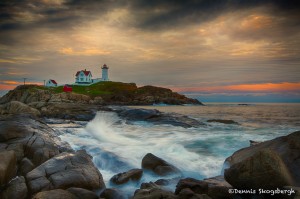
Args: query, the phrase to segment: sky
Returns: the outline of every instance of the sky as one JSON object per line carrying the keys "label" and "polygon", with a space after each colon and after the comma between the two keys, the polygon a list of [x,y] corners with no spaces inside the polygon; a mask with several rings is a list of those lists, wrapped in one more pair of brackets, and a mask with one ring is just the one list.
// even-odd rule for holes
{"label": "sky", "polygon": [[46,0],[0,0],[0,93],[14,88],[18,85],[23,84],[23,78],[27,78],[26,83],[43,84],[43,80],[54,79],[60,84],[74,83],[77,70],[87,69],[91,71],[94,79],[101,77],[101,67],[105,62],[109,67],[109,77],[112,81],[133,82],[140,86],[145,85],[152,85],[170,88],[175,91],[199,98],[205,101],[255,101],[300,102],[300,1],[296,0],[183,0]]}

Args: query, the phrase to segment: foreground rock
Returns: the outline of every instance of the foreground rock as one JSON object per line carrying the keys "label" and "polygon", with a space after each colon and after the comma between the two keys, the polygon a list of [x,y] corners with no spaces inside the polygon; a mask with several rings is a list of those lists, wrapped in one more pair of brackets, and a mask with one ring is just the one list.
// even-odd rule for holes
{"label": "foreground rock", "polygon": [[8,185],[0,192],[0,198],[3,199],[25,199],[27,196],[28,191],[27,188],[25,180],[23,176],[19,177],[17,177],[10,181]]}
{"label": "foreground rock", "polygon": [[115,189],[110,188],[106,189],[101,193],[100,198],[111,199],[126,199],[128,198],[125,194],[120,191],[116,189]]}
{"label": "foreground rock", "polygon": [[64,152],[56,156],[42,164],[27,174],[26,177],[28,183],[29,189],[32,194],[42,191],[56,189],[66,189],[71,187],[75,187],[88,189],[92,190],[97,189],[101,189],[105,188],[102,176],[98,170],[94,165],[92,161],[90,156],[84,151],[78,151],[74,153],[68,153]]}
{"label": "foreground rock", "polygon": [[238,188],[254,189],[259,188],[272,189],[281,188],[284,186],[300,186],[300,158],[300,130],[289,135],[276,138],[272,140],[260,143],[240,150],[236,152],[231,156],[226,159],[225,164],[229,164],[229,168],[225,170],[225,178],[233,187]]}
{"label": "foreground rock", "polygon": [[180,175],[181,173],[179,169],[162,159],[150,153],[147,153],[142,160],[142,167],[143,169],[147,169],[152,171],[158,175],[160,176],[173,175]]}
{"label": "foreground rock", "polygon": [[141,179],[143,172],[143,170],[141,169],[133,169],[126,172],[122,173],[120,173],[118,174],[113,176],[110,181],[116,184],[123,184],[129,181],[137,181]]}
{"label": "foreground rock", "polygon": [[176,197],[172,192],[164,190],[157,188],[153,188],[149,189],[140,189],[136,190],[134,194],[133,199],[161,199],[159,198],[168,199],[177,199],[177,195]]}
{"label": "foreground rock", "polygon": [[163,113],[157,110],[151,109],[138,109],[119,107],[113,107],[112,110],[116,112],[122,118],[127,120],[128,121],[146,121],[157,125],[166,124],[188,128],[193,127],[198,127],[204,125],[204,124],[194,119],[188,117],[184,115],[174,113],[170,114],[166,113]]}
{"label": "foreground rock", "polygon": [[0,151],[0,186],[5,184],[9,182],[16,174],[17,170],[17,161],[16,156],[14,151],[12,151],[2,150],[4,151]]}
{"label": "foreground rock", "polygon": [[203,198],[222,199],[231,198],[231,196],[228,192],[229,189],[233,187],[224,180],[223,176],[217,176],[215,177],[202,180],[198,180],[191,178],[181,179],[178,183],[176,187],[175,194],[179,196],[179,198],[193,198],[191,197],[199,198]]}
{"label": "foreground rock", "polygon": [[56,190],[45,191],[37,193],[32,199],[79,199],[76,196],[69,192],[65,190],[61,189],[54,189]]}

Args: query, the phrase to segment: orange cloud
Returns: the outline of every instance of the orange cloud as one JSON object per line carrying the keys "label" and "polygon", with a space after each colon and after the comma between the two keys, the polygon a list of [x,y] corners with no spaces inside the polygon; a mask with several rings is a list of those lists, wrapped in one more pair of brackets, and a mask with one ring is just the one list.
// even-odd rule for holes
{"label": "orange cloud", "polygon": [[61,53],[67,55],[78,55],[76,56],[81,55],[85,56],[100,55],[106,55],[112,53],[109,51],[107,51],[94,48],[91,48],[80,51],[76,51],[72,49],[74,48],[63,48],[58,51]]}
{"label": "orange cloud", "polygon": [[291,92],[296,91],[300,91],[300,82],[294,83],[286,82],[282,82],[284,83],[272,83],[252,84],[241,84],[237,85],[219,86],[198,87],[180,88],[174,88],[172,89],[178,92],[270,92],[284,92],[288,91]]}
{"label": "orange cloud", "polygon": [[[0,90],[11,90],[20,85],[23,85],[24,84],[23,80],[21,83],[21,81],[5,80],[4,81],[0,81]],[[34,82],[26,81],[26,84],[32,84],[39,85],[43,85],[43,83],[39,82]]]}

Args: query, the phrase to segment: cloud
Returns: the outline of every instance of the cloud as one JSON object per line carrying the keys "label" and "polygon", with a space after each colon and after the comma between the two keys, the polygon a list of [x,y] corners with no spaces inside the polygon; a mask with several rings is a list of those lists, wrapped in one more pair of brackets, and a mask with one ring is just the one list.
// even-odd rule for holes
{"label": "cloud", "polygon": [[59,52],[66,55],[77,56],[84,55],[82,56],[87,56],[104,55],[111,54],[111,52],[104,50],[102,50],[94,48],[86,49],[79,51],[74,51],[72,47],[71,49],[70,47],[68,48],[63,48],[59,50]]}

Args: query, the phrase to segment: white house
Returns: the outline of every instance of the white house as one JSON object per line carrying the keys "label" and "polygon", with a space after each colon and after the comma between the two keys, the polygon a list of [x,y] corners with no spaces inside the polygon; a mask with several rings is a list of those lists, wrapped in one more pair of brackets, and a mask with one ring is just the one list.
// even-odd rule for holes
{"label": "white house", "polygon": [[82,84],[91,84],[92,82],[92,75],[90,71],[87,71],[86,69],[84,70],[78,71],[75,76],[76,76],[75,79],[75,83]]}
{"label": "white house", "polygon": [[55,80],[49,79],[46,83],[46,87],[56,87],[57,86],[57,82]]}

